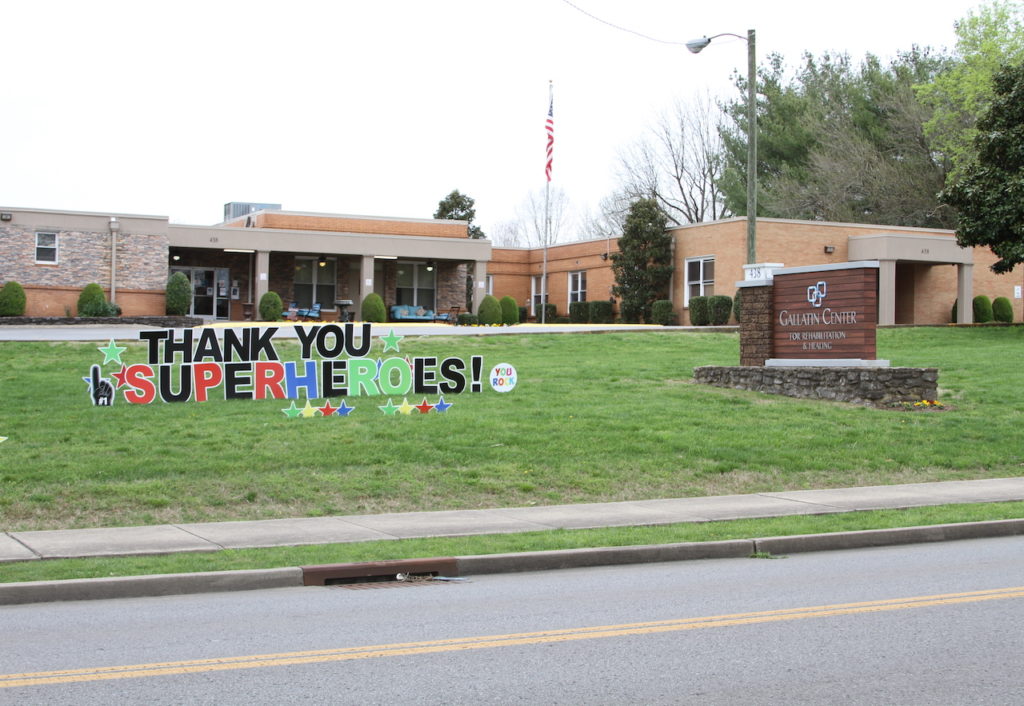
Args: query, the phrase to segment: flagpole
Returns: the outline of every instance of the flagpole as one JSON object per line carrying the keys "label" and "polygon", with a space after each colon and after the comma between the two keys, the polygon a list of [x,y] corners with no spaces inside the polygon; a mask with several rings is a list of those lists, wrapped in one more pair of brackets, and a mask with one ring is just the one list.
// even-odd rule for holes
{"label": "flagpole", "polygon": [[553,152],[553,81],[549,81],[549,110],[546,124],[547,136],[546,182],[545,191],[544,233],[541,296],[541,323],[546,324],[547,284],[547,266],[548,246],[550,234],[550,188]]}

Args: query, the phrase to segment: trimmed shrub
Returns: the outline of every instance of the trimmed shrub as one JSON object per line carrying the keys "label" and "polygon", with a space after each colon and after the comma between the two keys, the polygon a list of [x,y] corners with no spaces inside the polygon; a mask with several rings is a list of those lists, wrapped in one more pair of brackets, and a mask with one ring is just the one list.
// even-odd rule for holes
{"label": "trimmed shrub", "polygon": [[710,310],[708,297],[704,296],[697,296],[689,298],[689,308],[691,325],[698,326],[705,326],[710,324]]}
{"label": "trimmed shrub", "polygon": [[361,320],[366,322],[377,323],[384,323],[387,319],[387,311],[383,300],[377,293],[371,292],[364,299],[361,305]]}
{"label": "trimmed shrub", "polygon": [[77,301],[77,316],[84,317],[104,316],[107,310],[105,296],[101,287],[95,283],[90,283],[84,287]]}
{"label": "trimmed shrub", "polygon": [[176,272],[169,277],[166,287],[166,314],[171,315],[181,316],[187,314],[191,304],[193,292],[189,278],[183,272]]}
{"label": "trimmed shrub", "polygon": [[477,314],[480,325],[490,325],[501,324],[503,320],[502,308],[498,300],[492,295],[485,295],[480,304]]}
{"label": "trimmed shrub", "polygon": [[985,295],[974,296],[973,303],[974,323],[988,323],[993,321],[993,312],[991,300]]}
{"label": "trimmed shrub", "polygon": [[502,313],[502,323],[505,325],[514,325],[518,324],[520,320],[519,316],[520,310],[515,300],[511,296],[505,295],[499,302]]}
{"label": "trimmed shrub", "polygon": [[[549,303],[544,305],[545,309],[544,316],[544,321],[547,323],[553,323],[557,315],[556,305]],[[536,314],[536,322],[540,323],[542,320],[541,312],[539,307]]]}
{"label": "trimmed shrub", "polygon": [[569,303],[569,319],[571,323],[589,323],[589,309],[588,302],[582,301],[578,301]]}
{"label": "trimmed shrub", "polygon": [[1009,323],[1013,323],[1013,310],[1011,301],[1005,297],[998,297],[992,302],[993,318],[995,322]]}
{"label": "trimmed shrub", "polygon": [[20,284],[14,281],[8,281],[0,290],[0,316],[20,316],[24,315],[26,306],[26,296],[24,290]]}
{"label": "trimmed shrub", "polygon": [[519,314],[518,321],[521,322],[526,322],[528,318],[529,314],[528,307],[524,306],[518,306],[518,316]]}
{"label": "trimmed shrub", "polygon": [[711,325],[720,326],[728,324],[733,306],[733,302],[731,298],[725,295],[713,295],[708,298],[709,313]]}
{"label": "trimmed shrub", "polygon": [[671,325],[677,325],[678,319],[674,309],[673,303],[669,300],[657,300],[652,303],[651,323],[664,326]]}
{"label": "trimmed shrub", "polygon": [[613,323],[613,305],[611,301],[605,300],[588,301],[589,315],[589,322],[597,324],[608,324]]}
{"label": "trimmed shrub", "polygon": [[457,320],[458,325],[463,326],[467,326],[478,325],[479,322],[478,315],[467,312],[463,312],[458,315]]}
{"label": "trimmed shrub", "polygon": [[742,289],[737,289],[734,296],[733,301],[733,316],[738,324],[741,322],[741,301]]}
{"label": "trimmed shrub", "polygon": [[265,321],[276,321],[281,319],[283,308],[282,300],[276,292],[272,291],[268,291],[261,297],[258,307],[260,320]]}
{"label": "trimmed shrub", "polygon": [[567,324],[571,323],[569,317],[563,316],[556,316],[553,320],[549,320],[550,323],[561,324]]}

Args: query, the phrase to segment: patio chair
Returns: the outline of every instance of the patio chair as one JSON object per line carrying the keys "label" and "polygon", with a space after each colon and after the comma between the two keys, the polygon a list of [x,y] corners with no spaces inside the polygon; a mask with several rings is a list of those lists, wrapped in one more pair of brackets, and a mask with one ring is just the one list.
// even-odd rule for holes
{"label": "patio chair", "polygon": [[319,320],[321,317],[321,304],[318,302],[308,309],[299,309],[296,314],[298,319],[305,321],[310,321]]}

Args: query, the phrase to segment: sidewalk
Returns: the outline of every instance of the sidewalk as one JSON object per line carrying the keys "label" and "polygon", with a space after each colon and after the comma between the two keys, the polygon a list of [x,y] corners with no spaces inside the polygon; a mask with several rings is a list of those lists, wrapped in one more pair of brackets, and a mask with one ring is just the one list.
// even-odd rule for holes
{"label": "sidewalk", "polygon": [[476,535],[551,530],[646,525],[819,514],[950,504],[1024,500],[1024,477],[835,489],[794,491],[760,494],[479,510],[461,510],[391,514],[67,530],[12,532],[0,534],[0,562],[83,557],[100,557],[218,551],[224,549],[290,546],[428,537]]}

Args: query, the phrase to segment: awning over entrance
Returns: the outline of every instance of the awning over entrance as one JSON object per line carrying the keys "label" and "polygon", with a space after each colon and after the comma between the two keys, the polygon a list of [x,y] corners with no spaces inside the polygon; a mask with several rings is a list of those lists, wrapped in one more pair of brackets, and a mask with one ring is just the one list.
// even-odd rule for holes
{"label": "awning over entrance", "polygon": [[909,234],[880,233],[876,234],[849,237],[848,244],[849,259],[853,261],[866,260],[877,260],[879,264],[879,301],[878,324],[883,325],[897,324],[897,264],[953,265],[957,267],[957,321],[964,323],[973,323],[972,291],[973,251],[959,246],[952,234],[948,236]]}

